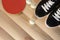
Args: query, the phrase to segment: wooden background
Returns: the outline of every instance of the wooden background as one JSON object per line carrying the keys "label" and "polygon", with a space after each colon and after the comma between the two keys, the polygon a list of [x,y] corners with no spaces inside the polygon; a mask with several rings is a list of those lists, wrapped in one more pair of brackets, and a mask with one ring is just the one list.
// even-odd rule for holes
{"label": "wooden background", "polygon": [[[36,9],[31,8],[31,5],[26,4],[26,6],[24,10],[23,9],[23,13],[22,11],[20,15],[20,13],[18,14],[10,14],[5,11],[2,6],[2,1],[0,0],[0,40],[60,40],[60,26],[58,27],[52,28],[48,28],[45,24],[45,22],[48,16],[46,16],[40,19],[36,18],[35,14],[34,16],[35,10]],[[37,5],[38,4],[40,0],[32,0],[33,3]],[[35,24],[33,25],[28,22],[31,20],[33,20]]]}

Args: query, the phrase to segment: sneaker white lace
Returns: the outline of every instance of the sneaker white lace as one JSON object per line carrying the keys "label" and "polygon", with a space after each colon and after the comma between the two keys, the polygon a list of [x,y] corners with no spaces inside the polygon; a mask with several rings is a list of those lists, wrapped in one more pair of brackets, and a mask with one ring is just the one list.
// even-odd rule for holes
{"label": "sneaker white lace", "polygon": [[51,15],[58,21],[60,21],[60,7],[56,12],[56,13],[53,14],[55,15]]}
{"label": "sneaker white lace", "polygon": [[49,8],[51,8],[51,6],[56,2],[54,2],[50,0],[49,1],[42,5],[41,6],[45,12],[48,12]]}

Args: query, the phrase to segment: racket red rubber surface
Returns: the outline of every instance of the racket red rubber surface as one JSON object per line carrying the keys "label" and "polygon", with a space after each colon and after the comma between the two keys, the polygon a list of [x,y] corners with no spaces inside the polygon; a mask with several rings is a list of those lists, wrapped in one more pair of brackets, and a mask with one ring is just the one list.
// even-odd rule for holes
{"label": "racket red rubber surface", "polygon": [[26,3],[26,0],[2,0],[2,4],[4,9],[9,13],[14,14],[18,14],[16,13],[22,12],[25,7]]}

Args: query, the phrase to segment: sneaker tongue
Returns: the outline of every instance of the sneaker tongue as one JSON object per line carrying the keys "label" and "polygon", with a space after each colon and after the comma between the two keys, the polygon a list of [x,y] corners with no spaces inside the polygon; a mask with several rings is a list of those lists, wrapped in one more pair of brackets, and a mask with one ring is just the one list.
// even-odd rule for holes
{"label": "sneaker tongue", "polygon": [[24,9],[26,2],[26,0],[2,0],[2,3],[4,8],[8,13],[15,14],[20,12]]}

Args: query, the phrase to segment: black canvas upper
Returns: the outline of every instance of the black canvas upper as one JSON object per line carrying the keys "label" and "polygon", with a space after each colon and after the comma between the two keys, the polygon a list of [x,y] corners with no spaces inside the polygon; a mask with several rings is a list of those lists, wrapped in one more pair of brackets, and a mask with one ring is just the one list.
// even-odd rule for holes
{"label": "black canvas upper", "polygon": [[48,9],[50,10],[46,10],[49,12],[45,12],[43,8],[41,6],[43,5],[44,7],[44,3],[45,4],[50,0],[42,0],[37,6],[36,10],[35,11],[36,16],[41,17],[45,16],[46,15],[52,11],[55,7],[56,6],[59,4],[60,0],[51,0],[52,2],[56,2]]}
{"label": "black canvas upper", "polygon": [[[56,15],[59,8],[60,10],[60,6],[59,6],[55,8],[48,17],[46,23],[49,27],[54,27],[60,25],[60,21],[56,20],[54,17],[56,12]],[[60,11],[59,13],[59,18],[60,16]],[[60,18],[58,19],[60,20]],[[53,17],[53,15],[54,15],[54,16]]]}

